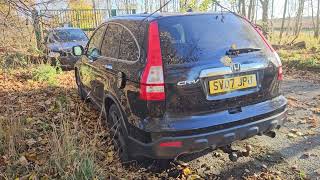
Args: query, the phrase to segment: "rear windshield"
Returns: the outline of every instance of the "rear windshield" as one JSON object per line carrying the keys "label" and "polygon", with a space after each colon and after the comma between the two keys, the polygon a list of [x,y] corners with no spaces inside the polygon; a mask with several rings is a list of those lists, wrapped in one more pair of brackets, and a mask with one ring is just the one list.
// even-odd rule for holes
{"label": "rear windshield", "polygon": [[207,61],[221,57],[230,49],[232,45],[236,45],[236,48],[260,48],[264,51],[266,47],[263,41],[259,35],[249,23],[242,19],[234,15],[229,14],[219,15],[214,15],[192,15],[186,16],[166,17],[159,20],[160,37],[161,41],[162,56],[166,64],[182,64],[196,62]]}

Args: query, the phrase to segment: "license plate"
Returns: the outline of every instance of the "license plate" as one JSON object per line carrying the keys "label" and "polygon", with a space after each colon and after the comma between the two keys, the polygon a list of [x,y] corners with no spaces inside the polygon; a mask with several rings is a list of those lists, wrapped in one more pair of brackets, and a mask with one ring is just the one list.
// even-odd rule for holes
{"label": "license plate", "polygon": [[232,91],[237,90],[255,87],[257,86],[256,74],[250,74],[252,75],[247,75],[234,77],[230,78],[220,79],[209,81],[209,93],[212,94],[216,94],[228,92]]}

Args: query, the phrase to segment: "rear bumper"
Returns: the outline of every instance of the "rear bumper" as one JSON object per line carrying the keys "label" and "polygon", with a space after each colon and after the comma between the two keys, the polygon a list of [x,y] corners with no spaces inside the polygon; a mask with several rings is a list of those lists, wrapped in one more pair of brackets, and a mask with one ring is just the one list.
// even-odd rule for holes
{"label": "rear bumper", "polygon": [[[129,141],[130,153],[135,156],[145,156],[158,159],[171,159],[183,154],[201,151],[208,148],[216,148],[224,146],[230,144],[235,141],[249,138],[255,135],[262,134],[281,127],[286,120],[287,108],[282,108],[284,109],[280,112],[271,116],[251,122],[236,126],[204,133],[197,134],[193,135],[182,136],[180,132],[178,136],[163,136],[155,141],[148,143],[143,143],[129,136]],[[160,144],[166,142],[177,142],[181,143],[181,147],[161,147]]]}

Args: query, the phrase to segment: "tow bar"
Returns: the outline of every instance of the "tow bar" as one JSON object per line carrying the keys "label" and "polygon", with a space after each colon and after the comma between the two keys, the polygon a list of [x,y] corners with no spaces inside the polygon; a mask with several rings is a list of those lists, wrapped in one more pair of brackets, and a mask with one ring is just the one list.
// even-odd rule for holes
{"label": "tow bar", "polygon": [[221,150],[225,153],[229,154],[229,159],[233,162],[235,162],[239,159],[237,158],[243,157],[247,157],[249,156],[252,149],[253,148],[249,145],[246,145],[245,149],[247,150],[245,151],[241,151],[232,149],[232,146],[230,145],[228,145],[221,148]]}

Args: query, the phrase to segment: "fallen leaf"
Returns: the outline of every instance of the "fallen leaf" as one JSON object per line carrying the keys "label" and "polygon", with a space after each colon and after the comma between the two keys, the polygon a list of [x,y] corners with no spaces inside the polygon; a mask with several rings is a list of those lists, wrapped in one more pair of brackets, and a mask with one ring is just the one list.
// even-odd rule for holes
{"label": "fallen leaf", "polygon": [[290,138],[296,138],[298,136],[292,133],[288,133],[287,136]]}
{"label": "fallen leaf", "polygon": [[203,179],[198,175],[195,174],[188,176],[187,180],[194,180]]}
{"label": "fallen leaf", "polygon": [[37,159],[37,155],[34,153],[26,153],[25,155],[26,159],[33,162],[37,162],[38,160]]}
{"label": "fallen leaf", "polygon": [[295,135],[302,136],[303,136],[303,133],[299,131],[295,133],[297,134]]}
{"label": "fallen leaf", "polygon": [[28,161],[25,156],[21,156],[19,159],[19,163],[23,166],[27,166],[28,165]]}
{"label": "fallen leaf", "polygon": [[38,142],[36,141],[32,138],[27,140],[26,139],[26,144],[30,147]]}
{"label": "fallen leaf", "polygon": [[193,173],[192,172],[190,169],[190,168],[187,167],[183,169],[183,174],[186,176],[188,176]]}

